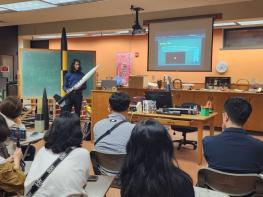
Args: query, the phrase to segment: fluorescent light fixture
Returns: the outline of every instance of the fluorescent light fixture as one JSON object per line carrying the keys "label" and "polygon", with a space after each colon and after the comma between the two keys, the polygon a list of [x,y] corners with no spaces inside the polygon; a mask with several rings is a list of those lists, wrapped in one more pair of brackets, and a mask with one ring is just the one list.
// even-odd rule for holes
{"label": "fluorescent light fixture", "polygon": [[2,8],[0,6],[0,12],[4,12],[8,11],[8,9]]}
{"label": "fluorescent light fixture", "polygon": [[115,33],[120,34],[126,34],[130,33],[129,30],[120,30],[122,31],[118,31]]}
{"label": "fluorescent light fixture", "polygon": [[56,39],[61,38],[61,34],[53,34],[51,35],[45,35],[33,36],[33,39],[36,40],[41,40]]}
{"label": "fluorescent light fixture", "polygon": [[102,33],[94,33],[89,36],[93,37],[98,37],[102,36]]}
{"label": "fluorescent light fixture", "polygon": [[[33,39],[38,40],[44,40],[55,39],[59,39],[61,38],[61,34],[50,34],[46,35],[39,35],[33,36]],[[68,38],[81,37],[87,36],[87,34],[83,33],[68,33],[67,36]]]}
{"label": "fluorescent light fixture", "polygon": [[67,37],[83,37],[88,35],[84,33],[83,33],[69,33],[68,32]]}
{"label": "fluorescent light fixture", "polygon": [[217,27],[230,26],[235,26],[238,24],[235,22],[223,22],[221,23],[214,23],[214,25],[212,26]]}
{"label": "fluorescent light fixture", "polygon": [[110,32],[102,32],[102,36],[110,36],[123,35],[127,35],[131,33],[127,30],[120,30],[122,31]]}
{"label": "fluorescent light fixture", "polygon": [[35,0],[31,1],[28,1],[15,3],[7,4],[0,5],[1,8],[3,8],[15,11],[26,11],[39,9],[55,7],[57,6],[55,5],[44,2]]}
{"label": "fluorescent light fixture", "polygon": [[63,5],[78,4],[85,3],[89,3],[97,1],[102,1],[100,0],[41,0],[41,1],[57,5]]}
{"label": "fluorescent light fixture", "polygon": [[257,25],[263,25],[263,20],[256,20],[252,21],[241,21],[237,23],[242,26]]}
{"label": "fluorescent light fixture", "polygon": [[102,36],[111,36],[120,35],[118,33],[114,32],[109,32],[107,33],[102,33]]}
{"label": "fluorescent light fixture", "polygon": [[41,0],[48,3],[59,5],[57,4],[68,4],[77,2],[81,3],[81,1],[79,0]]}

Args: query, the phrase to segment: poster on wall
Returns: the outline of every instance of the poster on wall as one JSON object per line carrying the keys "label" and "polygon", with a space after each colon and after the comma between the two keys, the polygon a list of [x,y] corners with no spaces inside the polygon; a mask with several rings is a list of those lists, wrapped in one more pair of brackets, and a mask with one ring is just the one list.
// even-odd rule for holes
{"label": "poster on wall", "polygon": [[14,81],[14,57],[10,55],[0,55],[0,75],[1,77],[5,77],[8,78],[8,81]]}
{"label": "poster on wall", "polygon": [[131,69],[133,61],[134,54],[129,52],[120,52],[116,54],[116,75],[115,80],[116,80],[118,85],[124,85],[122,86],[128,85],[128,80],[131,73]]}
{"label": "poster on wall", "polygon": [[9,66],[0,66],[0,72],[5,73],[5,72],[9,72]]}

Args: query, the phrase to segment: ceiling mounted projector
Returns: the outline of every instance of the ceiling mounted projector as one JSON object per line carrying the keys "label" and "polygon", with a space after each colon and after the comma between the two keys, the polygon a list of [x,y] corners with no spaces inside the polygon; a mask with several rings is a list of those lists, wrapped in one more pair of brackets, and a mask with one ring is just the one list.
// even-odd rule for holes
{"label": "ceiling mounted projector", "polygon": [[144,9],[140,7],[136,7],[132,5],[131,5],[130,9],[133,11],[135,11],[135,21],[133,25],[132,26],[133,32],[132,30],[132,35],[140,34],[144,34],[145,32],[145,28],[144,30],[140,24],[139,19],[139,11],[145,10]]}

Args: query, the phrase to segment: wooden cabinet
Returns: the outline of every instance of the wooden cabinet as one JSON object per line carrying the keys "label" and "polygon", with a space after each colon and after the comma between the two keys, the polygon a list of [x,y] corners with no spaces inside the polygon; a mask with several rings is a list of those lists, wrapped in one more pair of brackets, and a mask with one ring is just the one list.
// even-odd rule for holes
{"label": "wooden cabinet", "polygon": [[[109,99],[111,95],[114,92],[109,91],[97,90],[93,90],[91,94],[92,104],[91,124],[91,126],[92,130],[96,122],[107,117],[109,113],[108,104],[109,106]],[[93,134],[92,136],[92,141],[93,139]]]}
{"label": "wooden cabinet", "polygon": [[256,94],[252,96],[248,96],[247,98],[250,102],[252,106],[252,111],[251,115],[248,120],[246,124],[245,123],[245,128],[248,130],[262,131],[263,133],[263,95]]}
{"label": "wooden cabinet", "polygon": [[[259,131],[263,132],[263,94],[250,93],[242,92],[235,92],[231,91],[227,92],[211,91],[207,91],[193,90],[189,91],[185,90],[173,90],[173,102],[176,106],[186,102],[193,102],[198,104],[202,106],[205,105],[208,100],[212,100],[214,109],[218,114],[215,118],[215,127],[221,127],[222,123],[222,113],[224,110],[224,103],[228,98],[235,97],[242,97],[246,99],[251,103],[252,107],[252,113],[245,125],[245,129],[253,131]],[[95,123],[100,120],[104,118],[109,114],[108,107],[108,101],[110,96],[113,92],[112,91],[94,90],[92,93],[92,102],[93,112],[91,117],[92,119],[92,128]],[[128,93],[130,97],[137,96],[143,96],[145,91],[149,89],[139,89],[121,88],[117,91],[122,91]]]}
{"label": "wooden cabinet", "polygon": [[[222,114],[224,110],[224,103],[228,98],[235,97],[242,97],[246,99],[251,103],[252,107],[252,113],[245,125],[245,129],[253,131],[259,131],[263,132],[263,94],[252,93],[246,92],[222,91],[218,91],[186,90],[172,90],[173,94],[173,105],[179,105],[186,102],[193,102],[198,104],[204,106],[208,100],[212,100],[214,109],[219,114],[215,118],[215,127],[221,127],[222,123]],[[148,89],[130,88],[120,88],[119,91],[123,91],[129,94],[131,97],[136,96],[143,96],[145,91],[149,91]],[[158,91],[157,89],[153,91]]]}
{"label": "wooden cabinet", "polygon": [[183,103],[190,103],[194,102],[195,99],[193,94],[192,94],[188,92],[176,91],[177,90],[173,91],[173,105],[181,105]]}

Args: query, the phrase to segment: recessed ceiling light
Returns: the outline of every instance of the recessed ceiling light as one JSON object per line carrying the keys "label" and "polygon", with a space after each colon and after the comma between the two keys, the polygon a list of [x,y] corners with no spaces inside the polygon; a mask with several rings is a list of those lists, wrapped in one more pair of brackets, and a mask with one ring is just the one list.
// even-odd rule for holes
{"label": "recessed ceiling light", "polygon": [[253,21],[242,21],[238,22],[238,24],[243,26],[250,25],[262,25],[263,24],[263,20],[255,20]]}
{"label": "recessed ceiling light", "polygon": [[39,9],[55,7],[57,6],[55,5],[44,2],[35,0],[33,1],[28,1],[15,3],[7,4],[0,5],[1,8],[4,8],[9,10],[18,11],[26,11]]}
{"label": "recessed ceiling light", "polygon": [[235,22],[223,22],[221,23],[214,23],[214,25],[212,26],[217,27],[230,26],[235,26],[238,24]]}

